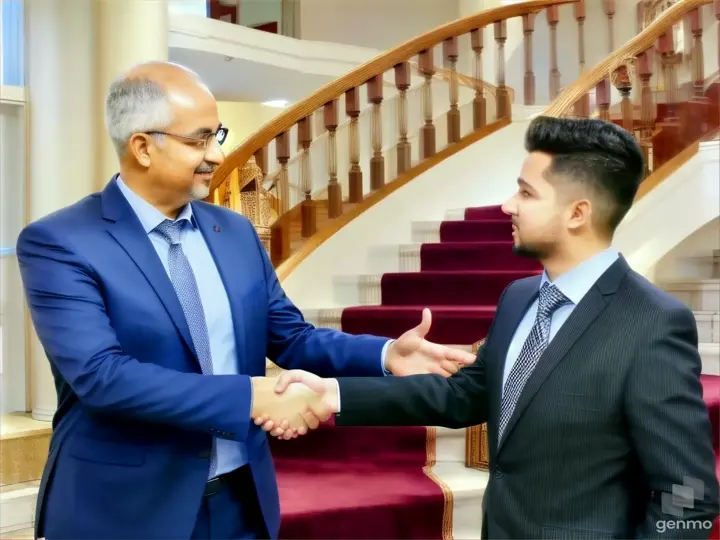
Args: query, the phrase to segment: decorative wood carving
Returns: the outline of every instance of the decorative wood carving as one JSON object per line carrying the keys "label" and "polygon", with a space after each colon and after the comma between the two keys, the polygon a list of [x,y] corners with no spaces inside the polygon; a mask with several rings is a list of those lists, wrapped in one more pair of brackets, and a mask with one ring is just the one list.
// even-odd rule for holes
{"label": "decorative wood carving", "polygon": [[[477,426],[473,426],[466,429],[466,457],[465,461],[466,467],[482,470],[489,471],[489,447],[487,433],[487,424],[482,424]],[[483,339],[473,344],[472,353],[477,354],[480,348],[485,343],[485,337]]]}

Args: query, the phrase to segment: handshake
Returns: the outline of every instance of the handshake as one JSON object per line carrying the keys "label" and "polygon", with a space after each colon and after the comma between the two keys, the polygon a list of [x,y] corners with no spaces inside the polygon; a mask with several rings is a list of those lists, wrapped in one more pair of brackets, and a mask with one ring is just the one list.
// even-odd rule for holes
{"label": "handshake", "polygon": [[[339,386],[336,379],[325,379],[301,370],[289,370],[276,378],[254,377],[252,381],[253,389],[253,403],[251,417],[256,424],[272,435],[285,439],[294,438],[316,428],[333,414],[340,412]],[[477,358],[474,354],[429,342],[424,339],[431,327],[431,312],[426,307],[423,311],[421,323],[390,343],[383,364],[385,370],[395,376],[403,376],[421,374],[432,374],[448,377],[456,373],[463,367],[473,364]]]}
{"label": "handshake", "polygon": [[307,433],[309,429],[316,429],[322,421],[326,420],[333,414],[339,412],[339,404],[338,385],[336,379],[324,379],[307,372],[299,370],[293,370],[282,373],[279,377],[252,377],[253,399],[251,416],[255,424],[262,427],[272,435],[287,440]]}

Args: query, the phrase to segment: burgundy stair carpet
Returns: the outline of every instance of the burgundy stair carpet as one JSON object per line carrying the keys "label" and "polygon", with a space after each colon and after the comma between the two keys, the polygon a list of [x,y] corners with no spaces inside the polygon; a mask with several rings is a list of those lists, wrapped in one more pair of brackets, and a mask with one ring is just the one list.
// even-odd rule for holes
{"label": "burgundy stair carpet", "polygon": [[[427,445],[428,431],[425,427],[381,428],[346,428],[329,424],[303,437],[290,441],[271,441],[278,476],[282,517],[280,539],[295,539],[442,539],[446,501],[441,487],[423,471],[434,459],[434,445]],[[502,291],[511,281],[542,272],[539,264],[512,254],[511,222],[497,206],[467,209],[463,221],[443,222],[440,231],[441,243],[421,245],[421,272],[385,274],[381,280],[382,304],[378,306],[359,306],[345,309],[342,316],[342,330],[355,334],[371,334],[395,338],[420,323],[423,307],[432,308],[433,322],[428,339],[443,344],[470,345],[485,337]]]}

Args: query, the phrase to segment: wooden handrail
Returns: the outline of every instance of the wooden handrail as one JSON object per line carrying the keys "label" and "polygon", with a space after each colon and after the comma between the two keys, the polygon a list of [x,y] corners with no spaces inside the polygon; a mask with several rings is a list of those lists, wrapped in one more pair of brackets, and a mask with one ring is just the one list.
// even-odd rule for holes
{"label": "wooden handrail", "polygon": [[713,2],[713,0],[681,0],[666,10],[640,33],[599,63],[593,68],[584,73],[564,90],[550,105],[543,114],[547,116],[559,117],[569,112],[576,102],[590,91],[603,80],[628,57],[635,57],[652,47],[661,36],[681,20],[683,16],[695,9]]}
{"label": "wooden handrail", "polygon": [[211,184],[211,191],[216,190],[235,168],[242,166],[254,153],[267,145],[278,136],[290,129],[303,118],[307,117],[326,104],[343,96],[345,92],[364,84],[371,79],[388,71],[396,65],[406,61],[410,58],[441,43],[447,39],[463,35],[494,22],[537,12],[551,6],[573,3],[578,0],[530,0],[522,3],[507,5],[485,10],[470,16],[462,18],[429,31],[379,55],[345,75],[329,83],[308,97],[286,110],[247,139],[231,153],[216,171]]}
{"label": "wooden handrail", "polygon": [[719,133],[719,129],[717,128],[705,134],[690,144],[683,150],[661,166],[642,182],[639,188],[633,203],[636,204],[644,197],[673,174],[693,157],[698,153],[701,143],[710,139]]}

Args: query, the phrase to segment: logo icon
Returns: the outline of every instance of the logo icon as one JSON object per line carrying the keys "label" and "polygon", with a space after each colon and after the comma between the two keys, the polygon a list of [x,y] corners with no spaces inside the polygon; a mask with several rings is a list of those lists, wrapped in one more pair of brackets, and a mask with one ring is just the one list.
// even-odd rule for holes
{"label": "logo icon", "polygon": [[682,485],[672,484],[672,493],[662,493],[661,500],[661,509],[663,513],[682,519],[684,510],[694,508],[694,501],[704,499],[704,484],[701,480],[685,476]]}

